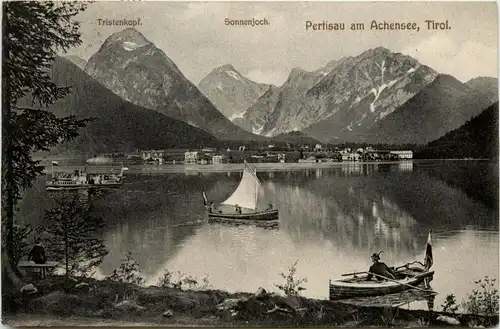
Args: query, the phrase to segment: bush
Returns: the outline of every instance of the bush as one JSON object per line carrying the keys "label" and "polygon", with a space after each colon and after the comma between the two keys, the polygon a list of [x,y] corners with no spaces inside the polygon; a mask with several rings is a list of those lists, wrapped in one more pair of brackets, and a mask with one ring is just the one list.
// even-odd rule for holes
{"label": "bush", "polygon": [[118,269],[113,270],[113,272],[110,276],[106,277],[106,281],[107,280],[124,283],[130,283],[140,285],[144,285],[145,281],[143,277],[140,275],[139,266],[138,262],[132,258],[132,253],[128,252],[120,265]]}
{"label": "bush", "polygon": [[456,302],[456,297],[452,294],[450,294],[446,296],[446,298],[445,302],[441,305],[443,312],[455,313],[457,312],[459,307]]}
{"label": "bush", "polygon": [[160,278],[158,282],[158,286],[165,288],[167,287],[172,288],[181,289],[181,290],[185,289],[194,290],[194,289],[199,290],[204,290],[209,287],[209,283],[207,277],[202,278],[202,282],[201,286],[196,277],[182,273],[179,270],[177,273],[177,279],[174,280],[173,277],[174,272],[165,269],[164,275]]}
{"label": "bush", "polygon": [[499,311],[499,295],[498,291],[495,287],[495,283],[496,279],[491,279],[487,276],[483,279],[474,282],[480,287],[473,289],[472,294],[468,294],[464,301],[462,303],[462,307],[465,313],[488,316],[498,315]]}
{"label": "bush", "polygon": [[307,278],[296,279],[295,276],[296,271],[296,267],[298,260],[289,267],[288,271],[290,271],[286,275],[282,272],[278,274],[285,280],[283,285],[274,284],[277,288],[283,291],[286,296],[298,296],[302,290],[306,289],[300,285],[307,282]]}

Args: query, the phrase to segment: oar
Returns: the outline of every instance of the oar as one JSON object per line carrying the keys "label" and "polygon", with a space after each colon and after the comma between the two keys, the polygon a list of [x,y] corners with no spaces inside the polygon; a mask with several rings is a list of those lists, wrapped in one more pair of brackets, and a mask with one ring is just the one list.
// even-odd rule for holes
{"label": "oar", "polygon": [[368,274],[385,279],[389,281],[390,281],[407,286],[413,289],[419,290],[425,292],[433,292],[437,294],[437,293],[431,290],[424,289],[401,282],[394,279],[388,278],[384,276],[369,272],[365,272]]}
{"label": "oar", "polygon": [[351,273],[341,274],[341,276],[347,276],[361,274],[366,274],[369,272],[364,271],[366,272],[355,272]]}
{"label": "oar", "polygon": [[414,261],[414,262],[404,264],[404,265],[394,268],[397,269],[395,270],[406,267],[413,264],[417,263],[423,266],[425,266],[425,265],[418,261]]}
{"label": "oar", "polygon": [[[414,262],[403,264],[405,265],[400,266],[395,268],[395,270],[397,270],[401,268],[403,268],[412,264],[418,263],[423,266],[424,266],[421,262],[417,261],[414,261]],[[363,272],[355,272],[343,274],[340,275],[342,276],[347,276],[361,274],[365,274],[370,273],[365,271]]]}

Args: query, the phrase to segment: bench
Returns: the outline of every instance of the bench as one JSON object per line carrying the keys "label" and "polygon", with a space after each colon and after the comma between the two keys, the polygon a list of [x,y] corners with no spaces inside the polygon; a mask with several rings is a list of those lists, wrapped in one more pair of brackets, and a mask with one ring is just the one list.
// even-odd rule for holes
{"label": "bench", "polygon": [[23,271],[27,275],[34,277],[39,277],[42,279],[44,279],[54,271],[55,267],[57,267],[59,263],[54,261],[48,261],[43,264],[37,264],[33,261],[21,260],[18,264],[18,268]]}

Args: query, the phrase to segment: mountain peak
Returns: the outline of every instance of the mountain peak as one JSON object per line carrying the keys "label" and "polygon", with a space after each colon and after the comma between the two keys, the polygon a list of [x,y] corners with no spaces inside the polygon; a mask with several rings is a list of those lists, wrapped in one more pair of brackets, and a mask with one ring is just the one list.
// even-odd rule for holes
{"label": "mountain peak", "polygon": [[104,48],[110,45],[122,43],[123,47],[128,50],[132,50],[152,43],[144,37],[144,35],[134,28],[130,27],[118,32],[114,33],[107,38],[101,47]]}
{"label": "mountain peak", "polygon": [[231,70],[237,72],[233,65],[231,64],[227,64],[220,66],[218,69],[222,71],[229,71]]}

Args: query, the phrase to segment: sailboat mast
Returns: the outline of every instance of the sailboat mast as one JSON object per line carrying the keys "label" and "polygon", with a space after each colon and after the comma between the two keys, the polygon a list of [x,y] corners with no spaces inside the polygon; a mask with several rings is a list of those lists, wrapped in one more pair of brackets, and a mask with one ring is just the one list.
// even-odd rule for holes
{"label": "sailboat mast", "polygon": [[249,169],[252,173],[257,183],[258,184],[255,184],[254,194],[255,204],[254,210],[256,210],[258,201],[259,189],[260,182],[257,176],[256,171],[251,168],[245,160],[245,167]]}

